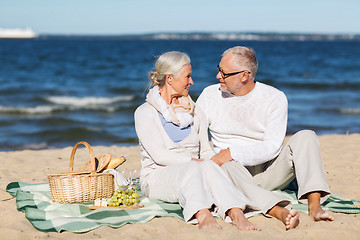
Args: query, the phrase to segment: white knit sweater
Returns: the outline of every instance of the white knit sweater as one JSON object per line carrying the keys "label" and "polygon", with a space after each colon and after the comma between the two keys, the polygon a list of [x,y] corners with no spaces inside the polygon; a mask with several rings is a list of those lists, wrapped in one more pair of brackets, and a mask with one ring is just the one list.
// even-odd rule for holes
{"label": "white knit sweater", "polygon": [[287,112],[288,106],[287,99],[284,93],[272,87],[256,81],[255,88],[248,94],[244,96],[236,96],[220,91],[220,84],[210,86],[204,89],[197,101],[197,105],[205,112],[215,152],[219,152],[222,149],[230,148],[232,158],[246,166],[252,166],[260,164],[275,158],[280,152],[286,132],[287,124]]}
{"label": "white knit sweater", "polygon": [[147,102],[137,108],[134,115],[135,119],[135,128],[138,136],[141,153],[141,175],[142,181],[146,181],[146,177],[151,173],[152,169],[161,168],[170,165],[178,164],[191,161],[191,158],[200,158],[208,161],[214,154],[214,153],[209,144],[205,115],[201,110],[195,106],[194,116],[194,120],[191,126],[190,134],[180,142],[176,143],[170,139],[161,123],[157,110]]}

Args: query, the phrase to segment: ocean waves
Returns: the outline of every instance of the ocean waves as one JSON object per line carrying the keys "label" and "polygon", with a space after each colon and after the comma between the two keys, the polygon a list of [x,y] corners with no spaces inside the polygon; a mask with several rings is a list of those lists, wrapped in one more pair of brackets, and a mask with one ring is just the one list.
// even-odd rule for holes
{"label": "ocean waves", "polygon": [[131,146],[132,145],[137,144],[137,139],[135,136],[131,137],[129,135],[124,137],[119,137],[119,134],[112,130],[103,126],[86,126],[74,125],[70,127],[64,124],[62,127],[51,127],[38,129],[38,131],[32,132],[25,132],[17,133],[17,138],[22,139],[20,142],[14,141],[0,142],[0,148],[4,150],[11,149],[17,150],[28,149],[35,150],[58,147],[66,147],[80,141],[86,141],[93,145],[111,145],[118,144]]}
{"label": "ocean waves", "polygon": [[283,88],[296,89],[300,89],[302,90],[307,89],[315,91],[322,90],[322,91],[335,90],[359,90],[360,92],[360,77],[359,75],[359,79],[355,79],[351,81],[333,82],[327,82],[325,83],[320,80],[318,81],[313,80],[315,79],[310,79],[313,81],[304,81],[304,77],[300,78],[299,79],[299,80],[292,78],[291,80],[285,81],[286,80],[282,81],[281,82],[273,79],[265,79],[261,82],[274,86],[280,86]]}
{"label": "ocean waves", "polygon": [[321,108],[318,110],[322,111],[335,113],[343,115],[360,115],[360,108]]}
{"label": "ocean waves", "polygon": [[55,96],[44,98],[49,102],[57,104],[73,106],[80,107],[94,106],[101,105],[106,105],[118,102],[130,101],[134,99],[135,96],[131,95],[127,96],[123,96],[111,97],[77,97],[59,96]]}
{"label": "ocean waves", "polygon": [[63,110],[65,108],[58,106],[44,106],[24,107],[0,106],[0,113],[5,114],[28,114],[32,115],[41,114],[48,114],[57,111]]}
{"label": "ocean waves", "polygon": [[344,109],[340,109],[339,112],[343,114],[352,115],[360,115],[360,108],[346,108]]}
{"label": "ocean waves", "polygon": [[3,39],[0,46],[0,130],[0,150],[25,149],[35,149],[72,146],[78,141],[87,141],[92,145],[137,145],[137,138],[134,126],[134,110],[144,102],[148,88],[148,72],[152,69],[156,57],[167,51],[176,50],[188,53],[191,58],[194,83],[190,89],[190,95],[195,101],[204,88],[219,81],[216,78],[216,66],[219,62],[223,51],[235,45],[245,45],[251,47],[256,51],[260,66],[255,80],[274,86],[284,92],[288,98],[289,108],[287,135],[303,129],[311,129],[320,134],[351,133],[360,132],[360,78],[359,69],[360,41],[342,38],[332,39],[318,39],[314,36],[304,36],[297,35],[285,36],[264,34],[260,36],[246,35],[203,35],[181,36],[179,41],[177,36],[155,35],[144,39],[101,39],[61,38],[11,41]]}
{"label": "ocean waves", "polygon": [[55,112],[74,111],[82,110],[99,111],[112,112],[129,107],[129,102],[131,108],[131,101],[137,98],[133,95],[126,95],[128,96],[105,97],[81,97],[59,96],[52,96],[43,98],[44,102],[50,103],[46,105],[26,106],[8,106],[0,105],[0,113],[5,114],[27,114],[31,115],[44,114],[50,114]]}

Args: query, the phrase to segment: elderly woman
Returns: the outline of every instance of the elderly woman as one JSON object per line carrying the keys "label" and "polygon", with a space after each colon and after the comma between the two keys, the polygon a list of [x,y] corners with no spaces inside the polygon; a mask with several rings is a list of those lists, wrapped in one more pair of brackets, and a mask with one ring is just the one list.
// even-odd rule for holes
{"label": "elderly woman", "polygon": [[191,76],[192,71],[189,58],[186,54],[178,52],[166,52],[157,59],[154,70],[150,72],[150,79],[153,86],[147,95],[145,103],[138,107],[135,113],[135,126],[139,141],[141,152],[141,189],[144,196],[170,202],[178,202],[183,209],[183,214],[186,222],[196,219],[200,229],[222,229],[210,212],[216,206],[219,215],[224,219],[228,216],[236,227],[241,230],[253,230],[257,228],[247,220],[243,211],[250,215],[254,213],[255,206],[240,192],[232,185],[220,168],[210,159],[214,154],[209,144],[206,125],[203,113],[196,107],[188,94],[189,88],[193,83]]}

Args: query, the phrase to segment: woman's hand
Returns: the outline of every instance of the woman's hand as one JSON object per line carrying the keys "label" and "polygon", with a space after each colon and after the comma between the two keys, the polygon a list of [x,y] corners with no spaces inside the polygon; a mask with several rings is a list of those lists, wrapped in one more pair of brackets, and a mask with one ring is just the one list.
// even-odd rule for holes
{"label": "woman's hand", "polygon": [[203,159],[192,158],[191,160],[194,161],[199,162],[199,163],[203,161]]}
{"label": "woman's hand", "polygon": [[225,163],[231,161],[232,161],[231,153],[229,148],[225,149],[221,149],[220,152],[213,156],[211,159],[213,161],[218,165],[220,166]]}

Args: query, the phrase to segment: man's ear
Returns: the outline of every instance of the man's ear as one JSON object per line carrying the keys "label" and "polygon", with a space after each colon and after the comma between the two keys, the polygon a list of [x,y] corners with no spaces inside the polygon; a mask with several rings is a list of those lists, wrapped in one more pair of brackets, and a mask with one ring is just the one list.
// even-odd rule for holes
{"label": "man's ear", "polygon": [[250,78],[249,71],[248,73],[247,71],[243,73],[242,76],[241,80],[243,83],[247,82]]}

